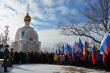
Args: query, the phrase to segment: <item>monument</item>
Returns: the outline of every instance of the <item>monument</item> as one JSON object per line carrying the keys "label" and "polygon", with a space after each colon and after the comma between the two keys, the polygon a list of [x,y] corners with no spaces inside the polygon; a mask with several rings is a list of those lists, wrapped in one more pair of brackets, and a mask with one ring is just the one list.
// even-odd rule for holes
{"label": "monument", "polygon": [[25,17],[24,18],[25,26],[21,28],[18,29],[16,33],[15,40],[15,42],[13,42],[13,51],[16,52],[20,52],[21,51],[26,53],[27,52],[32,52],[30,51],[36,52],[40,52],[41,50],[41,42],[39,42],[38,35],[36,31],[35,31],[33,27],[30,26],[31,18],[29,15],[28,11],[29,9],[29,5],[28,3],[27,9],[27,13]]}

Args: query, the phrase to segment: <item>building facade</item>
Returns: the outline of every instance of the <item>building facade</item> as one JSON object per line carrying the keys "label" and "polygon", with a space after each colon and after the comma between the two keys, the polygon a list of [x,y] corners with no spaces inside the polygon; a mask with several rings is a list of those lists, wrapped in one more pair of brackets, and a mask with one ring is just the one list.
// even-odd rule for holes
{"label": "building facade", "polygon": [[29,13],[27,13],[27,14],[24,18],[25,26],[21,28],[18,29],[16,33],[15,40],[15,42],[13,42],[13,48],[14,52],[20,52],[21,51],[26,53],[27,52],[32,52],[30,51],[36,52],[40,52],[41,50],[41,42],[39,42],[38,35],[36,31],[35,31],[33,27],[30,26],[31,18],[29,15]]}

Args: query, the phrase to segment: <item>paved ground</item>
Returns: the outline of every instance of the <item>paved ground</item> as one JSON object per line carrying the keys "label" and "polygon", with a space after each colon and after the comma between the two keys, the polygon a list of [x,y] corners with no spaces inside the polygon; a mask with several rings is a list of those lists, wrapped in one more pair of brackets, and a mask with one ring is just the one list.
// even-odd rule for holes
{"label": "paved ground", "polygon": [[[70,66],[64,66],[56,65],[42,64],[27,64],[29,65],[26,64],[22,65],[14,65],[11,69],[11,67],[7,69],[11,72],[8,73],[108,73],[104,71],[100,71],[92,69],[88,69],[80,67]],[[4,73],[3,71],[2,73]]]}

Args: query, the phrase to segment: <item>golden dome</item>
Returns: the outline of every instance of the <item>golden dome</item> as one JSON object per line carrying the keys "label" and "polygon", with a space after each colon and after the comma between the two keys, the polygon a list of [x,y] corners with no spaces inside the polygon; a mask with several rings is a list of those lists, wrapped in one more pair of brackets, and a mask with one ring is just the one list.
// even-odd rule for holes
{"label": "golden dome", "polygon": [[24,18],[24,22],[27,21],[29,21],[30,23],[31,19],[31,18],[28,14],[27,12],[27,14]]}

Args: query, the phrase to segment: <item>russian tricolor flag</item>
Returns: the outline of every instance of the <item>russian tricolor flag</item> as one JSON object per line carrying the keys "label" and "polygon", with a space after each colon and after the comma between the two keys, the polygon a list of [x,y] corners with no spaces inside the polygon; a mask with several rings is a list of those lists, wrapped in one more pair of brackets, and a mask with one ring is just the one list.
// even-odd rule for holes
{"label": "russian tricolor flag", "polygon": [[88,49],[89,47],[89,46],[85,40],[85,49]]}
{"label": "russian tricolor flag", "polygon": [[67,47],[66,51],[66,55],[69,56],[69,52],[70,48],[68,44],[65,46]]}
{"label": "russian tricolor flag", "polygon": [[83,45],[81,39],[79,37],[79,55],[80,53],[79,57],[81,58],[82,61],[83,57]]}
{"label": "russian tricolor flag", "polygon": [[75,54],[75,48],[73,46],[73,57],[72,58],[74,62]]}
{"label": "russian tricolor flag", "polygon": [[94,46],[93,45],[92,52],[92,63],[95,64],[95,57],[96,51]]}
{"label": "russian tricolor flag", "polygon": [[86,56],[86,49],[90,48],[89,47],[86,41],[85,40],[85,44],[83,49],[84,59]]}
{"label": "russian tricolor flag", "polygon": [[65,56],[66,54],[66,50],[67,50],[65,45]]}
{"label": "russian tricolor flag", "polygon": [[101,46],[100,51],[108,55],[108,54],[110,50],[110,37],[107,32],[106,33],[101,43]]}

